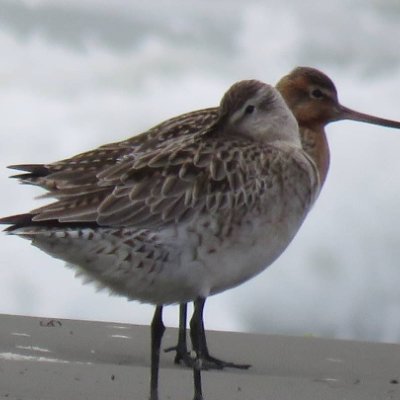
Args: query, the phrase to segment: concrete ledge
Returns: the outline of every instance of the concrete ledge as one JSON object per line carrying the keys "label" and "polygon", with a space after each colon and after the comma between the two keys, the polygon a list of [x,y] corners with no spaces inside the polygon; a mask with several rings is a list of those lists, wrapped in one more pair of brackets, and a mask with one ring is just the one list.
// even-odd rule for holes
{"label": "concrete ledge", "polygon": [[[83,399],[92,400],[147,399],[149,375],[149,327],[123,324],[38,318],[4,315],[0,315],[0,399],[21,400],[62,400]],[[226,332],[209,332],[208,336],[210,348],[215,356],[231,361],[244,363],[249,362],[254,366],[249,370],[207,371],[203,373],[203,387],[206,400],[236,399],[249,400],[291,400],[330,399],[369,400],[400,399],[400,344],[380,344],[320,339],[305,337],[290,337],[232,333]],[[190,370],[173,364],[173,356],[169,353],[164,353],[161,360],[160,383],[160,400],[192,399],[192,374]],[[163,344],[164,348],[175,344],[177,329],[167,329]]]}

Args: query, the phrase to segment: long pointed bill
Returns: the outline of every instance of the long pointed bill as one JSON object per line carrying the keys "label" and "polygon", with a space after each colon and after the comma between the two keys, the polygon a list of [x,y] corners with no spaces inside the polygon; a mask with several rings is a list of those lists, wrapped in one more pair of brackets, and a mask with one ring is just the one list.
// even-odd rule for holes
{"label": "long pointed bill", "polygon": [[346,107],[340,105],[338,116],[337,120],[351,120],[363,122],[371,124],[383,126],[398,129],[400,129],[400,121],[395,121],[382,118],[358,112],[350,109]]}

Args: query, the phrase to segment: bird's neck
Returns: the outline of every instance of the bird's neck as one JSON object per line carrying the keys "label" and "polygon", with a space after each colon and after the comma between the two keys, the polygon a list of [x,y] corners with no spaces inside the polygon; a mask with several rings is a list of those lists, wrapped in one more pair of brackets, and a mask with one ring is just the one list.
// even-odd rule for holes
{"label": "bird's neck", "polygon": [[317,129],[313,129],[302,127],[300,127],[300,131],[302,146],[309,156],[313,159],[316,164],[318,171],[319,171],[321,187],[324,183],[328,172],[330,160],[330,155],[329,148],[325,132],[323,128]]}

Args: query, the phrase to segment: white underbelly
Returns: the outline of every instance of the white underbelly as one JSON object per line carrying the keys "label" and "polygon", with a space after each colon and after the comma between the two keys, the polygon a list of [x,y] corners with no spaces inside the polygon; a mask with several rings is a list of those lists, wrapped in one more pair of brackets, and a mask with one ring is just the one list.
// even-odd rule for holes
{"label": "white underbelly", "polygon": [[236,286],[259,274],[279,257],[289,244],[299,229],[304,219],[303,213],[298,213],[288,218],[278,219],[272,222],[259,219],[250,218],[232,231],[230,236],[225,238],[212,233],[212,227],[205,230],[198,229],[187,236],[188,240],[185,251],[181,254],[180,266],[182,273],[195,276],[195,297],[201,296],[205,297],[211,294],[215,294]]}
{"label": "white underbelly", "polygon": [[281,227],[277,227],[271,234],[259,236],[252,241],[251,246],[248,247],[247,240],[243,243],[238,242],[230,245],[223,248],[221,254],[217,257],[210,255],[205,257],[205,268],[207,272],[207,277],[210,283],[210,294],[215,294],[236,286],[250,279],[260,273],[275,261],[288,245],[293,236],[289,236]]}

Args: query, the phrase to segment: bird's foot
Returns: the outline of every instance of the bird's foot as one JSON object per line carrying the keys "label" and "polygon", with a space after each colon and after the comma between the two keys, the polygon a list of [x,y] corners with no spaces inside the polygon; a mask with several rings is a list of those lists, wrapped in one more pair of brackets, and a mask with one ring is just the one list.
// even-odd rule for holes
{"label": "bird's foot", "polygon": [[[231,362],[224,361],[214,357],[208,354],[202,354],[200,358],[200,364],[202,370],[221,370],[225,368],[247,369],[252,365],[248,364],[238,364]],[[190,368],[193,368],[194,364],[198,360],[187,351],[187,349],[182,349],[178,346],[174,346],[163,350],[166,352],[176,351],[174,362],[176,364],[182,364]]]}
{"label": "bird's foot", "polygon": [[231,362],[224,361],[207,354],[201,356],[202,368],[203,370],[214,369],[234,368],[237,369],[246,369],[250,368],[251,364],[239,364]]}

